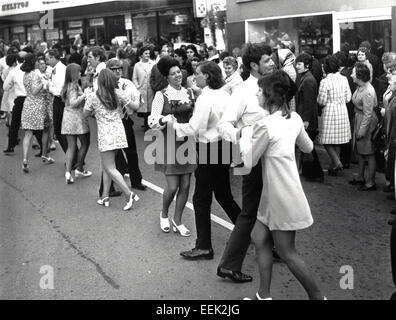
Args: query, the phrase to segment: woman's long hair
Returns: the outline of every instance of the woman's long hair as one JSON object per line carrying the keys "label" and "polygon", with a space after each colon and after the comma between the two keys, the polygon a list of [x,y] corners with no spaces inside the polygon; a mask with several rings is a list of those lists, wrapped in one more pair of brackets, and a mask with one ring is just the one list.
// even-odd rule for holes
{"label": "woman's long hair", "polygon": [[288,104],[288,97],[290,94],[290,90],[293,90],[291,80],[287,73],[281,70],[278,70],[271,74],[265,76],[258,81],[258,85],[262,90],[265,100],[266,105],[269,109],[270,113],[273,113],[279,110],[282,111],[282,115],[289,119],[291,113]]}
{"label": "woman's long hair", "polygon": [[106,109],[111,110],[115,110],[119,103],[117,95],[115,91],[118,87],[118,81],[116,77],[113,72],[108,69],[103,69],[100,73],[98,79],[98,89],[96,94],[99,99],[105,107]]}
{"label": "woman's long hair", "polygon": [[73,85],[78,86],[77,81],[78,83],[81,68],[79,64],[71,63],[66,67],[65,80],[61,93],[61,96],[64,102],[67,100],[68,89],[70,84],[75,84]]}
{"label": "woman's long hair", "polygon": [[197,66],[197,68],[200,68],[201,72],[208,75],[207,82],[207,86],[208,84],[209,88],[214,90],[219,89],[224,85],[224,81],[221,70],[217,63],[216,63],[212,61],[203,61],[205,62],[200,62]]}

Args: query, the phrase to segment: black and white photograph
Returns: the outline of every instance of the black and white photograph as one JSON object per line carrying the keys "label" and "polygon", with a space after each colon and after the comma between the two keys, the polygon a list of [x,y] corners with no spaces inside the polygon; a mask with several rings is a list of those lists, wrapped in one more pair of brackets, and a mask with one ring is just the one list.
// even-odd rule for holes
{"label": "black and white photograph", "polygon": [[238,318],[243,316],[259,300],[396,300],[396,1],[325,0],[140,0],[120,1],[98,0],[0,0],[0,300],[111,300],[148,301],[147,318],[179,319]]}

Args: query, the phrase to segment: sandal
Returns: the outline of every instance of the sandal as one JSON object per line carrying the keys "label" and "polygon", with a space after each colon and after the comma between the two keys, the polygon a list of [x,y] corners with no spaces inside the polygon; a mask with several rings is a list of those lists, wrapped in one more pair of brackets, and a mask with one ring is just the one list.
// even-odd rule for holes
{"label": "sandal", "polygon": [[189,237],[191,235],[190,230],[189,230],[182,224],[178,226],[172,218],[173,232],[175,233],[179,232],[181,236],[185,237]]}
{"label": "sandal", "polygon": [[169,218],[162,218],[162,212],[160,212],[160,227],[163,232],[168,233],[170,232],[170,227]]}

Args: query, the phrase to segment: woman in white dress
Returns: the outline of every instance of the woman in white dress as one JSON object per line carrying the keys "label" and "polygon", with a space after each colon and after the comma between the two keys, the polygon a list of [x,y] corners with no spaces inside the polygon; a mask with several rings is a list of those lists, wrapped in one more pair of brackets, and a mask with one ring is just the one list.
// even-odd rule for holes
{"label": "woman in white dress", "polygon": [[139,50],[140,62],[136,63],[134,67],[132,81],[136,87],[139,91],[141,96],[141,100],[140,107],[137,111],[139,117],[144,117],[144,123],[143,127],[148,128],[148,117],[150,113],[151,109],[151,105],[153,98],[153,90],[151,89],[150,82],[151,70],[155,63],[150,58],[150,49],[147,45]]}
{"label": "woman in white dress", "polygon": [[[252,234],[252,239],[256,248],[260,277],[260,287],[256,295],[256,299],[271,299],[270,288],[273,261],[272,250],[274,244],[278,254],[305,289],[310,299],[323,299],[323,295],[314,280],[304,262],[298,254],[295,247],[295,239],[296,231],[309,227],[313,222],[309,205],[302,188],[295,160],[295,143],[303,152],[310,153],[313,149],[313,144],[305,130],[303,122],[298,114],[290,111],[287,105],[287,94],[290,89],[291,81],[284,71],[278,71],[259,80],[259,88],[258,97],[260,106],[269,111],[270,115],[254,125],[250,143],[244,144],[242,148],[242,155],[245,165],[251,168],[261,161],[264,190],[262,194],[256,222]],[[248,128],[242,130],[242,140],[247,134]]]}

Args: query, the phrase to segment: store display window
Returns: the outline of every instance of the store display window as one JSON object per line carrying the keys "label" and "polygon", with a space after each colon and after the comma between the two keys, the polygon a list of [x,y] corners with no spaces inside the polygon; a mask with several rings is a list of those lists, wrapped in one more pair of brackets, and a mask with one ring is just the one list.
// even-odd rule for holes
{"label": "store display window", "polygon": [[264,42],[268,44],[272,47],[276,47],[286,41],[292,41],[296,48],[296,55],[304,51],[313,54],[319,59],[333,53],[332,34],[332,14],[324,15],[284,18],[272,20],[249,21],[247,30],[248,41],[253,42]]}

